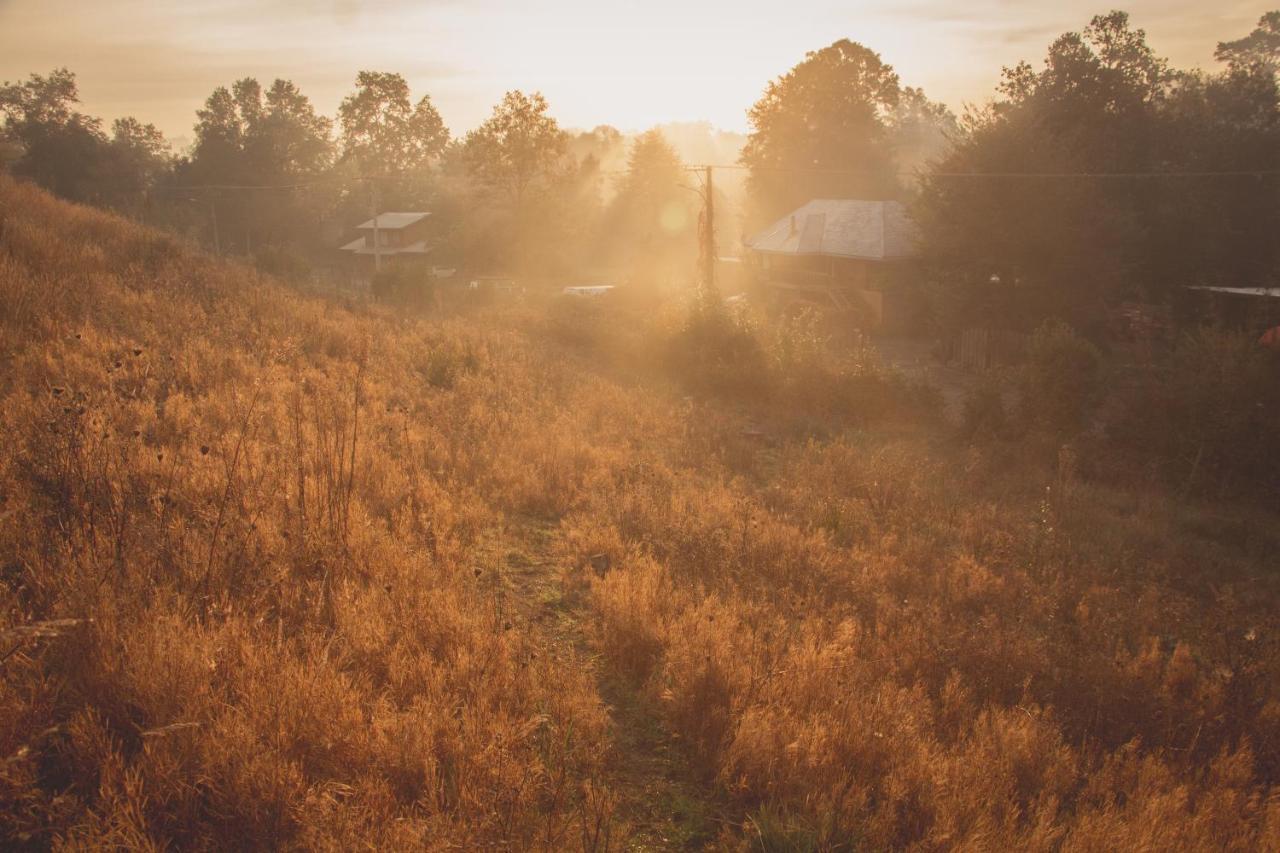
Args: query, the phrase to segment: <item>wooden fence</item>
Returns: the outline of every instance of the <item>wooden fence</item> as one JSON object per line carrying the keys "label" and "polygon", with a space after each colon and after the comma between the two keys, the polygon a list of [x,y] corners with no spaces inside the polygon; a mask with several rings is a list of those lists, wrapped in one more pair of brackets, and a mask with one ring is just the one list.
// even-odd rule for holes
{"label": "wooden fence", "polygon": [[957,361],[962,368],[969,370],[983,370],[1000,365],[1016,364],[1025,356],[1028,337],[1025,333],[1006,330],[997,330],[982,328],[970,328],[962,331],[959,336],[956,353]]}

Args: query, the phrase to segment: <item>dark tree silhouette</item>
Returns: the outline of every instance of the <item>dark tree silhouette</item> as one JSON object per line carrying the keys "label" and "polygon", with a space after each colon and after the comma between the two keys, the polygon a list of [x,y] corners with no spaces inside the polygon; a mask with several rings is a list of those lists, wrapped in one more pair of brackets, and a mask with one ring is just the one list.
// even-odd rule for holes
{"label": "dark tree silhouette", "polygon": [[[804,61],[772,83],[748,114],[752,131],[742,154],[742,162],[750,168],[749,188],[757,211],[768,218],[815,197],[884,197],[895,190],[889,132],[890,119],[902,96],[898,75],[877,54],[862,45],[845,39],[807,55]],[[825,170],[855,171],[859,174],[820,174]]]}

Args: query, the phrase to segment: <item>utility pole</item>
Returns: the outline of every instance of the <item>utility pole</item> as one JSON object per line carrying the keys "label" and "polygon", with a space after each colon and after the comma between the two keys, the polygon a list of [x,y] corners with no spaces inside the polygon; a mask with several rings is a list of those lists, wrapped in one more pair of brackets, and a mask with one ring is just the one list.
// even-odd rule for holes
{"label": "utility pole", "polygon": [[370,180],[371,195],[371,214],[373,218],[374,262],[375,274],[381,270],[380,237],[378,219],[378,207],[377,186],[376,181]]}
{"label": "utility pole", "polygon": [[215,254],[221,255],[220,239],[215,197],[210,196],[210,207],[215,245]]}
{"label": "utility pole", "polygon": [[705,230],[704,239],[705,250],[704,265],[704,282],[708,288],[713,288],[715,283],[715,266],[716,258],[714,220],[714,202],[713,167],[709,165],[705,167],[705,182],[704,225]]}

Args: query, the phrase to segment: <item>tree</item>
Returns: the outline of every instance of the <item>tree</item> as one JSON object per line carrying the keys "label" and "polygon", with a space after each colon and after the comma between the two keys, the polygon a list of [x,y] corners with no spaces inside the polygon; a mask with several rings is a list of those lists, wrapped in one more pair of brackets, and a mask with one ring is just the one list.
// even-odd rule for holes
{"label": "tree", "polygon": [[331,120],[317,114],[310,102],[290,80],[276,79],[265,95],[257,79],[243,78],[229,88],[217,87],[199,112],[192,161],[195,170],[211,183],[228,182],[268,183],[320,173],[332,163]]}
{"label": "tree", "polygon": [[88,202],[97,200],[101,194],[100,180],[106,143],[100,120],[78,112],[79,98],[75,75],[63,67],[46,75],[33,74],[24,82],[0,85],[0,116],[4,120],[0,135],[18,151],[9,168],[14,174],[31,179],[55,193],[69,199]]}
{"label": "tree", "polygon": [[930,101],[921,88],[905,87],[901,91],[898,103],[887,120],[891,152],[896,170],[901,174],[925,165],[946,153],[958,128],[956,117],[945,105]]}
{"label": "tree", "polygon": [[846,38],[809,55],[790,72],[769,84],[763,96],[748,113],[751,132],[740,161],[750,168],[749,189],[758,213],[775,216],[816,196],[883,197],[896,189],[889,135],[889,121],[902,96],[898,76],[875,52]]}
{"label": "tree", "polygon": [[265,100],[256,100],[249,105],[245,144],[246,154],[252,171],[276,178],[295,178],[319,174],[329,167],[333,162],[332,121],[316,113],[311,103],[290,80],[276,79],[265,95]]}
{"label": "tree", "polygon": [[494,109],[490,117],[478,128],[467,135],[464,148],[466,162],[475,178],[484,185],[502,194],[518,209],[532,190],[545,186],[562,168],[569,138],[549,113],[547,100],[538,92],[528,95],[518,91],[509,91]]}
{"label": "tree", "polygon": [[247,122],[240,109],[241,103],[227,87],[216,87],[206,101],[204,107],[196,111],[198,120],[194,128],[195,136],[190,163],[192,178],[201,183],[228,183],[245,181],[243,154],[244,138],[247,132]]}
{"label": "tree", "polygon": [[1241,67],[1259,63],[1274,72],[1280,67],[1280,11],[1271,11],[1264,14],[1259,20],[1257,27],[1248,35],[1235,41],[1218,43],[1215,53],[1215,58],[1233,67]]}
{"label": "tree", "polygon": [[0,89],[0,140],[8,149],[9,169],[15,174],[33,180],[57,194],[72,200],[110,206],[136,215],[154,186],[172,165],[172,156],[162,134],[153,126],[128,117],[115,120],[110,137],[103,131],[101,121],[77,111],[79,97],[74,73],[59,68],[46,76],[34,74],[24,83],[5,84]]}
{"label": "tree", "polygon": [[107,195],[113,207],[135,213],[139,212],[141,202],[173,165],[172,152],[162,133],[152,124],[145,124],[132,117],[124,117],[113,121],[104,179],[109,182]]}
{"label": "tree", "polygon": [[362,71],[356,77],[356,91],[343,100],[338,111],[343,140],[343,158],[357,163],[365,174],[397,174],[421,168],[442,154],[449,141],[449,132],[427,95],[411,105],[408,83],[400,74]]}
{"label": "tree", "polygon": [[580,162],[590,158],[599,165],[602,170],[620,170],[625,167],[628,148],[626,140],[620,131],[610,125],[600,125],[589,131],[580,132],[568,140],[568,153]]}
{"label": "tree", "polygon": [[[178,169],[183,183],[209,185],[287,186],[322,174],[333,165],[332,121],[317,114],[308,98],[290,80],[278,79],[265,91],[255,78],[242,78],[229,87],[216,87],[197,114],[196,138],[190,159]],[[318,232],[318,215],[329,204],[322,196],[324,188],[294,190],[279,189],[221,194],[212,189],[201,200],[211,209],[208,230],[212,235],[216,215],[221,244],[249,250],[283,240],[296,241]]]}
{"label": "tree", "polygon": [[599,208],[599,170],[597,160],[588,152],[579,163],[568,152],[569,137],[550,114],[547,102],[540,93],[508,92],[483,124],[468,134],[457,152],[456,166],[463,168],[472,196],[469,217],[474,223],[484,222],[483,233],[475,233],[471,245],[474,256],[484,258],[491,263],[528,272],[564,274],[571,258],[580,262]]}
{"label": "tree", "polygon": [[[1041,71],[1024,62],[1005,69],[995,102],[969,113],[961,123],[954,148],[926,180],[916,211],[928,255],[948,280],[946,293],[963,294],[969,315],[990,323],[999,313],[1034,326],[1046,313],[1064,317],[1080,328],[1100,328],[1108,305],[1125,299],[1168,300],[1186,284],[1271,282],[1280,257],[1268,235],[1280,228],[1280,200],[1270,180],[1208,173],[1256,170],[1266,172],[1280,167],[1280,123],[1275,75],[1258,64],[1236,65],[1219,75],[1175,72],[1149,48],[1143,31],[1131,27],[1127,14],[1115,12],[1094,18],[1082,32],[1064,34],[1051,44]],[[967,312],[953,307],[946,315],[962,323]]]}
{"label": "tree", "polygon": [[1162,182],[1157,190],[1159,203],[1147,250],[1149,278],[1168,287],[1200,284],[1236,286],[1243,284],[1274,284],[1280,275],[1280,250],[1274,236],[1280,228],[1280,198],[1275,177],[1264,176],[1280,168],[1280,91],[1274,71],[1263,63],[1233,64],[1220,74],[1189,73],[1177,75],[1158,112],[1155,133],[1157,157],[1182,171],[1196,173],[1257,171],[1258,175],[1189,176]]}
{"label": "tree", "polygon": [[606,219],[606,240],[616,252],[627,257],[633,273],[643,277],[666,277],[683,262],[691,263],[696,249],[694,195],[683,186],[687,174],[677,153],[660,130],[652,129],[636,137],[630,148],[626,173]]}

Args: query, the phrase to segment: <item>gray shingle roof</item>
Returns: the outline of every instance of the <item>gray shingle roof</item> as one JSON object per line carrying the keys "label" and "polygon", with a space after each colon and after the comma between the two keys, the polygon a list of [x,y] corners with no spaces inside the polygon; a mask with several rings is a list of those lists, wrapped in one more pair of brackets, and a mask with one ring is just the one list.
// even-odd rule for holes
{"label": "gray shingle roof", "polygon": [[834,199],[820,199],[811,201],[750,238],[746,243],[747,248],[755,251],[791,255],[821,255],[876,260],[888,260],[911,257],[916,254],[917,227],[901,203],[893,201],[877,201]]}

